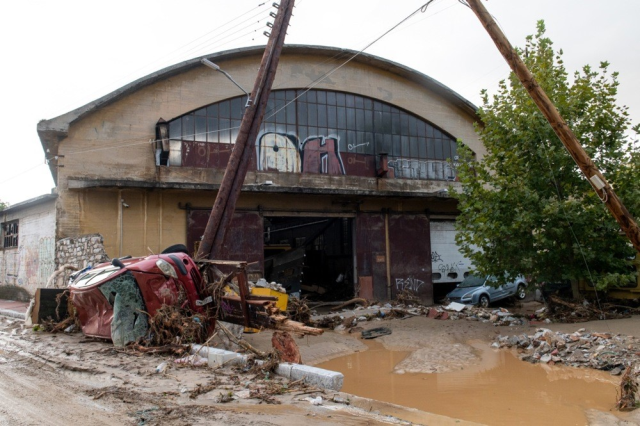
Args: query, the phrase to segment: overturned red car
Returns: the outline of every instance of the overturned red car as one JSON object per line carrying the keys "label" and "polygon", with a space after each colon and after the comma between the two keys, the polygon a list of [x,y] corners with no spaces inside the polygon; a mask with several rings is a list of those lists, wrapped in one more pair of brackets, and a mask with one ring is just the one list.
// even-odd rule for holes
{"label": "overturned red car", "polygon": [[93,268],[75,273],[69,286],[72,300],[78,314],[83,333],[88,336],[111,339],[115,346],[121,346],[145,336],[148,330],[148,319],[163,305],[176,305],[189,308],[198,313],[204,313],[204,306],[210,299],[204,299],[204,283],[198,268],[183,246],[178,245],[170,248],[161,254],[144,257],[115,259],[110,263],[100,264]]}

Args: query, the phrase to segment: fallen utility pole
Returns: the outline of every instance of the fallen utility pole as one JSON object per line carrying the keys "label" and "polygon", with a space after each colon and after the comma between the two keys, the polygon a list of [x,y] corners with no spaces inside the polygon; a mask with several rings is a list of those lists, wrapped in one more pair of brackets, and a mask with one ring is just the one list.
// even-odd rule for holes
{"label": "fallen utility pole", "polygon": [[479,0],[467,0],[468,4],[492,38],[498,49],[549,123],[587,179],[595,191],[605,204],[637,251],[640,252],[640,229],[631,215],[581,145],[552,102],[540,86],[489,13]]}
{"label": "fallen utility pole", "polygon": [[260,128],[275,75],[286,33],[294,4],[294,0],[282,0],[279,6],[276,2],[273,7],[278,7],[279,11],[274,22],[253,89],[243,116],[238,135],[228,163],[206,227],[205,232],[196,256],[197,259],[215,258],[220,255],[226,231],[233,216],[237,200],[244,182],[254,149],[254,144]]}

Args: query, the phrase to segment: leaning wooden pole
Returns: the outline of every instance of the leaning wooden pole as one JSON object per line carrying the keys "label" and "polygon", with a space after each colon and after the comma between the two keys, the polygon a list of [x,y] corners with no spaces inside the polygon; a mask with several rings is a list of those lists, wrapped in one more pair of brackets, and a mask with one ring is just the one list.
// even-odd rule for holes
{"label": "leaning wooden pole", "polygon": [[294,4],[294,0],[282,0],[278,7],[279,11],[273,25],[253,89],[250,96],[250,104],[245,110],[238,134],[210,215],[196,258],[200,259],[216,257],[220,252],[224,239],[225,234],[235,210],[236,203],[250,163],[254,149],[254,144],[260,128],[275,75],[289,22]]}
{"label": "leaning wooden pole", "polygon": [[479,19],[491,37],[508,64],[519,79],[566,148],[593,188],[605,204],[637,251],[640,252],[640,229],[631,215],[581,145],[552,102],[545,93],[514,49],[504,34],[499,28],[487,10],[482,4],[480,0],[467,0],[470,7]]}

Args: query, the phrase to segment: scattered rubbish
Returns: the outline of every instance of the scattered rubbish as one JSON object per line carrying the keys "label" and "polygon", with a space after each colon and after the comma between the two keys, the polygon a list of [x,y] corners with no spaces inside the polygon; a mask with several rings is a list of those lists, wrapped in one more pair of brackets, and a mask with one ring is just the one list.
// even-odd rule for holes
{"label": "scattered rubbish", "polygon": [[575,303],[561,298],[555,295],[549,295],[546,299],[548,310],[548,316],[555,319],[560,322],[573,323],[594,320],[629,318],[634,309],[629,307],[615,305],[604,303],[601,306],[590,303],[585,299],[582,303]]}
{"label": "scattered rubbish", "polygon": [[554,332],[544,328],[538,328],[535,334],[531,335],[497,336],[491,347],[514,347],[518,349],[521,359],[533,363],[545,363],[552,364],[561,363],[575,367],[581,367],[607,371],[618,374],[628,366],[636,364],[640,350],[640,340],[634,336],[614,335],[607,333],[590,333],[584,329],[571,333]]}
{"label": "scattered rubbish", "polygon": [[449,305],[446,306],[445,309],[450,310],[457,311],[455,312],[460,312],[466,308],[467,306],[461,303],[455,302],[450,302]]}
{"label": "scattered rubbish", "polygon": [[323,400],[321,396],[318,396],[314,398],[312,397],[308,397],[304,399],[308,401],[313,405],[318,406],[323,405]]}
{"label": "scattered rubbish", "polygon": [[383,327],[378,327],[380,328],[375,328],[368,330],[363,331],[361,334],[363,339],[372,339],[383,336],[392,334],[392,332],[389,328]]}
{"label": "scattered rubbish", "polygon": [[166,370],[168,366],[167,362],[163,362],[157,366],[155,370],[156,373],[164,373]]}
{"label": "scattered rubbish", "polygon": [[636,402],[636,398],[638,394],[638,389],[637,374],[633,375],[631,366],[626,368],[621,380],[619,398],[616,405],[616,408],[621,411],[631,411],[639,407]]}
{"label": "scattered rubbish", "polygon": [[194,354],[195,355],[190,355],[180,358],[174,360],[174,363],[178,364],[196,366],[194,367],[204,366],[208,365],[208,359],[199,356]]}

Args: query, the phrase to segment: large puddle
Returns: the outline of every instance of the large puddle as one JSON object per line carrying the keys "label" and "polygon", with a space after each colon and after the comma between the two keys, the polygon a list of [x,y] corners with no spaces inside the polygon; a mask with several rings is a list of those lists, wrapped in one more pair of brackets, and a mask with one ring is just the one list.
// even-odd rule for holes
{"label": "large puddle", "polygon": [[594,409],[607,412],[613,409],[616,399],[617,379],[604,372],[566,367],[534,365],[521,361],[511,351],[491,349],[486,343],[471,342],[482,359],[479,363],[457,372],[434,374],[393,374],[394,367],[410,353],[386,350],[379,342],[365,341],[369,350],[334,359],[318,365],[319,367],[342,372],[345,377],[342,391],[360,396],[393,403],[451,417],[492,425],[588,425],[585,409]]}

